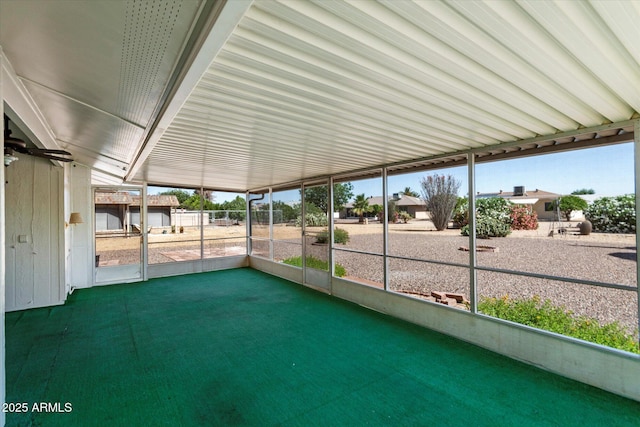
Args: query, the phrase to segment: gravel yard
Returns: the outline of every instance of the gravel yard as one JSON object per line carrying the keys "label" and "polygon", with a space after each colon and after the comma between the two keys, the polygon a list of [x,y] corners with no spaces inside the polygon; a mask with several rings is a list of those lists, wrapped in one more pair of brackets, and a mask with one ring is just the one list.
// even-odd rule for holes
{"label": "gravel yard", "polygon": [[[477,266],[625,285],[636,288],[635,235],[628,238],[607,239],[599,235],[558,237],[518,237],[517,232],[509,237],[478,241],[478,245],[497,247],[497,252],[477,252]],[[583,315],[595,318],[604,323],[618,321],[631,331],[638,327],[637,290],[623,290],[495,272],[478,271],[478,294],[482,297],[530,298],[536,295]],[[395,290],[429,295],[431,291],[461,292],[469,299],[469,269],[465,268],[403,259],[392,259],[390,261],[390,287]],[[409,233],[389,233],[389,252],[396,256],[468,265],[470,253],[459,248],[468,246],[468,238],[455,233],[446,232],[442,235],[435,232]],[[381,283],[383,278],[378,257],[338,250],[335,260],[346,268],[348,276]],[[382,235],[360,234],[352,236],[348,245],[338,247],[362,250],[378,246]]]}
{"label": "gravel yard", "polygon": [[[587,237],[572,233],[562,236],[547,237],[547,230],[541,226],[540,230],[532,232],[513,232],[509,237],[478,241],[478,245],[495,247],[497,251],[477,252],[477,266],[630,286],[635,290],[624,290],[518,275],[478,270],[478,294],[483,297],[529,298],[536,295],[580,314],[598,319],[602,323],[617,321],[630,330],[636,330],[638,325],[635,235],[610,235],[593,233]],[[429,295],[431,291],[459,292],[469,299],[469,252],[465,250],[469,244],[468,238],[460,235],[459,230],[434,231],[420,222],[406,224],[394,224],[390,230],[388,243],[390,255],[400,257],[389,259],[391,289],[411,293]],[[350,240],[347,245],[337,245],[336,262],[344,266],[349,279],[376,286],[382,286],[383,278],[382,256],[348,252],[342,248],[381,254],[383,245],[381,224],[338,224],[349,231]],[[199,258],[199,244],[149,246],[150,264]],[[277,261],[301,254],[300,230],[294,227],[282,227],[276,234],[283,240],[274,241],[274,257]],[[243,238],[226,241],[212,241],[205,249],[207,257],[233,255],[244,249]],[[101,250],[101,263],[111,260],[136,258],[139,250]],[[319,258],[326,258],[327,246],[313,244],[314,238],[310,235],[307,239],[307,252]],[[268,256],[268,241],[254,241],[254,248],[263,256]],[[424,262],[424,260],[459,264],[463,267]]]}

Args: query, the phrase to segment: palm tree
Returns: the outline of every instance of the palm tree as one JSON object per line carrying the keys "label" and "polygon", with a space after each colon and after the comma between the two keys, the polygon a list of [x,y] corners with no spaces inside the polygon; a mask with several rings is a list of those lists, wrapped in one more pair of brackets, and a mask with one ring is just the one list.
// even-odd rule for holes
{"label": "palm tree", "polygon": [[353,212],[359,215],[359,222],[362,223],[364,222],[364,214],[370,211],[369,203],[367,198],[366,198],[364,192],[363,194],[357,195],[354,201],[353,206]]}
{"label": "palm tree", "polygon": [[419,194],[415,191],[411,189],[411,188],[407,186],[402,192],[405,195],[413,197],[419,197]]}

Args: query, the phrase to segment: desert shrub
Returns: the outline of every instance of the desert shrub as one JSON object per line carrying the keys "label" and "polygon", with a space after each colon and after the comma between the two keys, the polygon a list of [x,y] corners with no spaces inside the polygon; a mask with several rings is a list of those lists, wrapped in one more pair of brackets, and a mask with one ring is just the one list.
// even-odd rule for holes
{"label": "desert shrub", "polygon": [[464,197],[458,197],[454,210],[452,218],[454,222],[458,227],[462,227],[468,223],[468,198]]}
{"label": "desert shrub", "polygon": [[[493,237],[506,237],[511,231],[510,224],[502,220],[488,216],[478,216],[476,219],[476,237],[485,239]],[[469,224],[462,227],[461,232],[464,236],[469,236]]]}
{"label": "desert shrub", "polygon": [[397,206],[395,201],[393,200],[389,200],[387,204],[387,215],[388,221],[393,223],[397,222]]}
{"label": "desert shrub", "polygon": [[531,210],[530,208],[522,205],[513,205],[510,207],[511,211],[510,215],[511,217],[511,230],[534,230],[538,228],[538,216],[536,212]]}
{"label": "desert shrub", "polygon": [[599,344],[635,353],[640,353],[638,342],[633,334],[631,334],[617,322],[610,323],[601,325],[596,319],[576,315],[562,306],[554,306],[549,299],[541,300],[538,296],[528,299],[511,299],[507,296],[500,298],[481,298],[478,305],[478,310],[484,314],[572,337]]}
{"label": "desert shrub", "polygon": [[[350,239],[348,231],[336,227],[334,230],[334,243],[343,244],[343,245],[348,243]],[[329,234],[328,229],[319,233],[316,237],[316,242],[324,244],[328,243],[329,239]]]}
{"label": "desert shrub", "polygon": [[[504,237],[511,233],[511,215],[510,204],[506,199],[495,197],[493,198],[481,198],[476,200],[476,236],[481,238],[500,237]],[[462,227],[461,234],[469,236],[469,226],[467,224]],[[468,218],[468,214],[463,212],[462,215]]]}
{"label": "desert shrub", "polygon": [[446,229],[451,218],[458,198],[457,194],[461,184],[461,182],[451,175],[446,176],[435,174],[422,178],[421,182],[422,192],[431,220],[438,231]]}
{"label": "desert shrub", "polygon": [[[318,259],[312,256],[306,256],[306,266],[309,267],[321,270],[328,270],[328,261]],[[286,264],[298,267],[302,267],[302,258],[303,257],[299,256],[284,259],[282,262]],[[339,264],[335,264],[335,276],[342,277],[346,275],[346,271],[344,267]]]}
{"label": "desert shrub", "polygon": [[584,210],[585,216],[592,224],[594,231],[614,233],[636,233],[636,228],[635,195],[630,194],[613,197],[603,197],[596,200]]}
{"label": "desert shrub", "polygon": [[404,223],[408,223],[409,219],[410,220],[414,218],[407,212],[405,211],[402,211],[398,212],[398,218]]}
{"label": "desert shrub", "polygon": [[[305,220],[306,226],[327,226],[328,222],[327,215],[323,213],[307,213],[305,216]],[[294,224],[298,227],[302,227],[302,216],[298,216]]]}

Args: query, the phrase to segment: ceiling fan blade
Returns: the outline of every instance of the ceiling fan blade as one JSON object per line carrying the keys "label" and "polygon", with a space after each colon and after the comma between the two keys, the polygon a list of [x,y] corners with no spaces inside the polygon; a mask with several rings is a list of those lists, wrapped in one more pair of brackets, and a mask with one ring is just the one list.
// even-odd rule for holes
{"label": "ceiling fan blade", "polygon": [[66,155],[71,156],[71,153],[68,152],[64,150],[58,149],[49,149],[31,148],[27,148],[25,153],[32,155],[37,155],[36,153],[44,154],[59,155]]}
{"label": "ceiling fan blade", "polygon": [[[30,150],[27,154],[35,156],[52,160],[56,160],[64,162],[71,162],[74,160],[70,158],[68,158],[62,157],[50,154],[48,154],[52,151],[63,151],[61,150],[46,150],[40,151]],[[70,153],[64,152],[66,155],[70,155]]]}
{"label": "ceiling fan blade", "polygon": [[17,138],[11,137],[5,134],[4,143],[5,147],[9,147],[15,150],[15,149],[26,148],[26,143],[22,140]]}

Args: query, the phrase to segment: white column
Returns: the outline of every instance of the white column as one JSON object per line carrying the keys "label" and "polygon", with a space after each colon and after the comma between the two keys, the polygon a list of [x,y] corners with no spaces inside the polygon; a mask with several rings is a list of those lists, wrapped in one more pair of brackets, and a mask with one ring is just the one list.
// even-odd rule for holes
{"label": "white column", "polygon": [[477,313],[477,272],[475,268],[476,266],[476,233],[475,210],[475,153],[469,153],[467,158],[468,172],[468,180],[469,194],[468,198],[469,226],[469,251],[470,291],[470,311],[473,313]]}
{"label": "white column", "polygon": [[[640,189],[640,120],[636,120],[634,123],[634,159],[635,181],[635,199],[636,221],[636,280],[637,284],[640,284],[640,263],[638,259],[638,248],[640,248],[640,215],[638,214],[640,211],[640,199],[639,195]],[[640,285],[637,285],[638,291],[637,300],[638,298],[638,326],[640,329]]]}
{"label": "white column", "polygon": [[383,220],[383,277],[384,289],[388,291],[389,289],[389,276],[388,272],[389,268],[389,262],[388,257],[389,253],[388,240],[388,192],[388,180],[387,169],[386,167],[382,169],[382,180],[383,188],[382,186]]}

